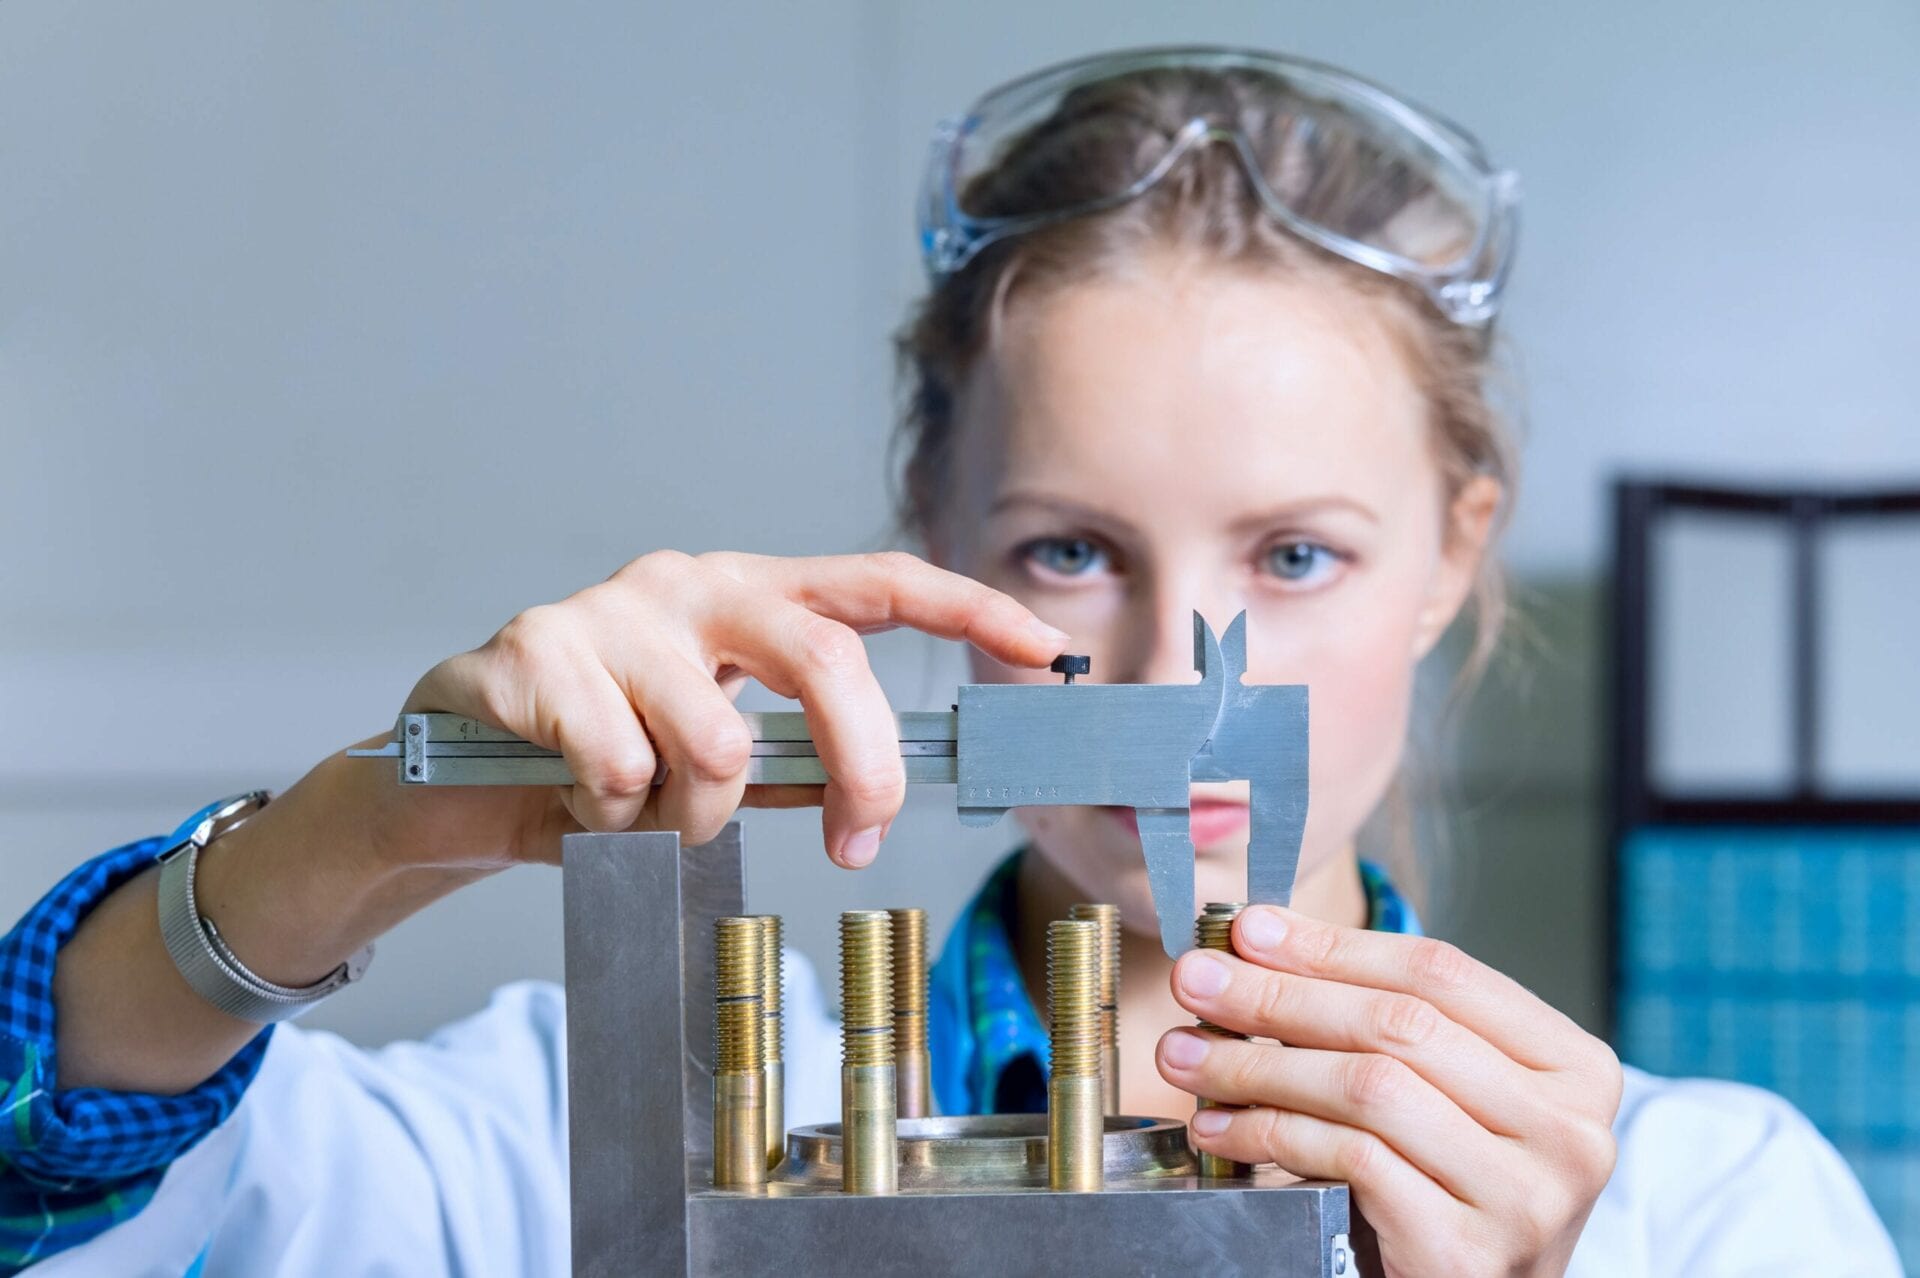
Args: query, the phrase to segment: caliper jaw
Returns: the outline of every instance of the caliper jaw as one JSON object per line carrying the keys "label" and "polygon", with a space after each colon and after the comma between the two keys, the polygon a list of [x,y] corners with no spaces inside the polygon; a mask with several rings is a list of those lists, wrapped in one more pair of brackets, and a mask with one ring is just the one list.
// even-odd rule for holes
{"label": "caliper jaw", "polygon": [[1219,645],[1225,676],[1224,698],[1212,736],[1193,761],[1191,775],[1194,781],[1247,780],[1251,783],[1247,902],[1289,905],[1303,839],[1308,803],[1308,688],[1304,685],[1258,685],[1242,682],[1246,671],[1246,614],[1242,611],[1229,626]]}
{"label": "caliper jaw", "polygon": [[1163,947],[1173,957],[1190,947],[1194,916],[1194,855],[1189,828],[1189,793],[1193,780],[1246,779],[1253,783],[1249,899],[1286,902],[1305,812],[1306,722],[1305,688],[1245,685],[1245,613],[1229,627],[1226,653],[1197,611],[1194,616],[1196,685],[962,685],[958,702],[956,802],[960,821],[973,827],[993,824],[1011,807],[1066,805],[1131,807],[1135,812]]}
{"label": "caliper jaw", "polygon": [[1162,945],[1169,957],[1176,957],[1192,946],[1195,916],[1194,855],[1190,833],[1190,808],[1136,808],[1136,818]]}

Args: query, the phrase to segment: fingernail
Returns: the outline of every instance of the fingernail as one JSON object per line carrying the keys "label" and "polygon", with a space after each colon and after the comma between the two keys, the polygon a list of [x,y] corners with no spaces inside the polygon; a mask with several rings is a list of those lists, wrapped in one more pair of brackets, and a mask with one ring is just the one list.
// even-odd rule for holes
{"label": "fingernail", "polygon": [[1254,908],[1243,913],[1237,920],[1242,940],[1252,948],[1265,951],[1277,949],[1285,939],[1288,927],[1281,916],[1272,909]]}
{"label": "fingernail", "polygon": [[1029,623],[1030,631],[1039,639],[1048,644],[1064,647],[1071,638],[1067,633],[1036,618]]}
{"label": "fingernail", "polygon": [[1232,1116],[1231,1111],[1215,1108],[1197,1110],[1189,1122],[1190,1128],[1195,1134],[1205,1137],[1213,1137],[1223,1134],[1230,1124]]}
{"label": "fingernail", "polygon": [[1166,1037],[1162,1050],[1165,1061],[1174,1068],[1186,1070],[1198,1067],[1205,1059],[1210,1049],[1208,1043],[1201,1035],[1182,1030],[1170,1032]]}
{"label": "fingernail", "polygon": [[883,835],[880,827],[870,827],[856,832],[848,838],[842,847],[839,860],[849,868],[862,868],[873,862]]}
{"label": "fingernail", "polygon": [[1223,992],[1230,982],[1231,974],[1226,965],[1216,956],[1205,951],[1193,951],[1180,965],[1180,979],[1183,990],[1191,996],[1199,998],[1212,998]]}

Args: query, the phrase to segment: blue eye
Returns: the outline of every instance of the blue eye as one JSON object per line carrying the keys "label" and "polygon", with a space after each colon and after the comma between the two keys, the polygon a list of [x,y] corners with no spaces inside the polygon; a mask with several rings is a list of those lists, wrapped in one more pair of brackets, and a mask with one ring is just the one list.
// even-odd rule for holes
{"label": "blue eye", "polygon": [[1311,541],[1295,540],[1275,545],[1266,552],[1265,567],[1275,576],[1290,582],[1304,582],[1316,580],[1339,565],[1341,557],[1328,547]]}
{"label": "blue eye", "polygon": [[1052,573],[1069,577],[1077,577],[1106,566],[1107,557],[1104,551],[1091,541],[1083,538],[1063,538],[1046,537],[1033,540],[1020,549],[1023,557]]}

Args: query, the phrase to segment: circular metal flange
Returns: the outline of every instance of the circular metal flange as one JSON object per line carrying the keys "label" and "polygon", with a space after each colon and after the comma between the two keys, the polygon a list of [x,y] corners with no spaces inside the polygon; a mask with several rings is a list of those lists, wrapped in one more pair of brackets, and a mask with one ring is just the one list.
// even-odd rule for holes
{"label": "circular metal flange", "polygon": [[[897,1121],[900,1189],[932,1189],[1039,1186],[1047,1185],[1047,1117],[1044,1113],[903,1119]],[[1196,1174],[1183,1122],[1145,1117],[1107,1116],[1103,1141],[1103,1162],[1107,1181]],[[795,1128],[789,1132],[786,1159],[773,1180],[839,1186],[841,1178],[841,1127],[837,1122]]]}

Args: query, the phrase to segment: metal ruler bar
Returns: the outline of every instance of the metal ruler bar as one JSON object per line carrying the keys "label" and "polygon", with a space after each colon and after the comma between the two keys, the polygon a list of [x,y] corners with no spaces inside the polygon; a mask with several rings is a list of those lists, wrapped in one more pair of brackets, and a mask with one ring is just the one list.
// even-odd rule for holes
{"label": "metal ruler bar", "polygon": [[[427,712],[402,715],[396,727],[395,741],[408,734],[426,741],[524,743],[522,737],[466,716],[441,712]],[[741,713],[755,742],[811,742],[811,730],[804,713],[792,711]],[[952,712],[905,712],[894,715],[900,741],[955,741],[957,737],[957,715]],[[417,734],[408,732],[415,723],[421,728]]]}
{"label": "metal ruler bar", "polygon": [[[755,741],[812,741],[811,730],[803,713],[790,711],[775,712],[746,712],[742,714]],[[897,712],[894,717],[899,741],[957,741],[957,715],[952,712],[923,712]]]}
{"label": "metal ruler bar", "polygon": [[[754,757],[818,757],[814,742],[756,741],[751,752]],[[903,757],[934,757],[953,758],[956,754],[956,744],[950,741],[917,741],[901,740],[899,744],[899,754]]]}
{"label": "metal ruler bar", "polygon": [[[428,759],[425,778],[402,777],[411,784],[481,786],[543,786],[572,784],[574,779],[564,759],[554,754],[541,757],[519,756],[459,756]],[[817,756],[758,756],[749,761],[746,775],[749,784],[822,785],[828,778]],[[902,758],[908,784],[954,784],[957,779],[957,760],[952,757],[918,756]],[[664,780],[664,770],[655,777],[656,786]]]}
{"label": "metal ruler bar", "polygon": [[[347,752],[354,758],[395,758],[402,783],[433,785],[570,785],[574,779],[562,755],[466,716],[435,712],[400,715],[392,742],[382,748]],[[797,712],[749,712],[742,715],[754,739],[754,750],[746,773],[749,784],[825,784],[827,777],[817,755],[804,714]],[[935,712],[910,712],[894,716],[908,783],[954,784],[957,777],[957,714]],[[662,784],[667,773],[664,762],[653,783]]]}
{"label": "metal ruler bar", "polygon": [[[558,758],[560,753],[520,740],[447,742],[427,740],[419,750],[423,757],[437,760],[451,758]],[[752,757],[819,757],[812,741],[755,741],[751,751]],[[903,741],[898,744],[901,757],[955,757],[955,745],[951,742],[929,741]],[[397,757],[394,753],[360,752],[356,757]]]}

